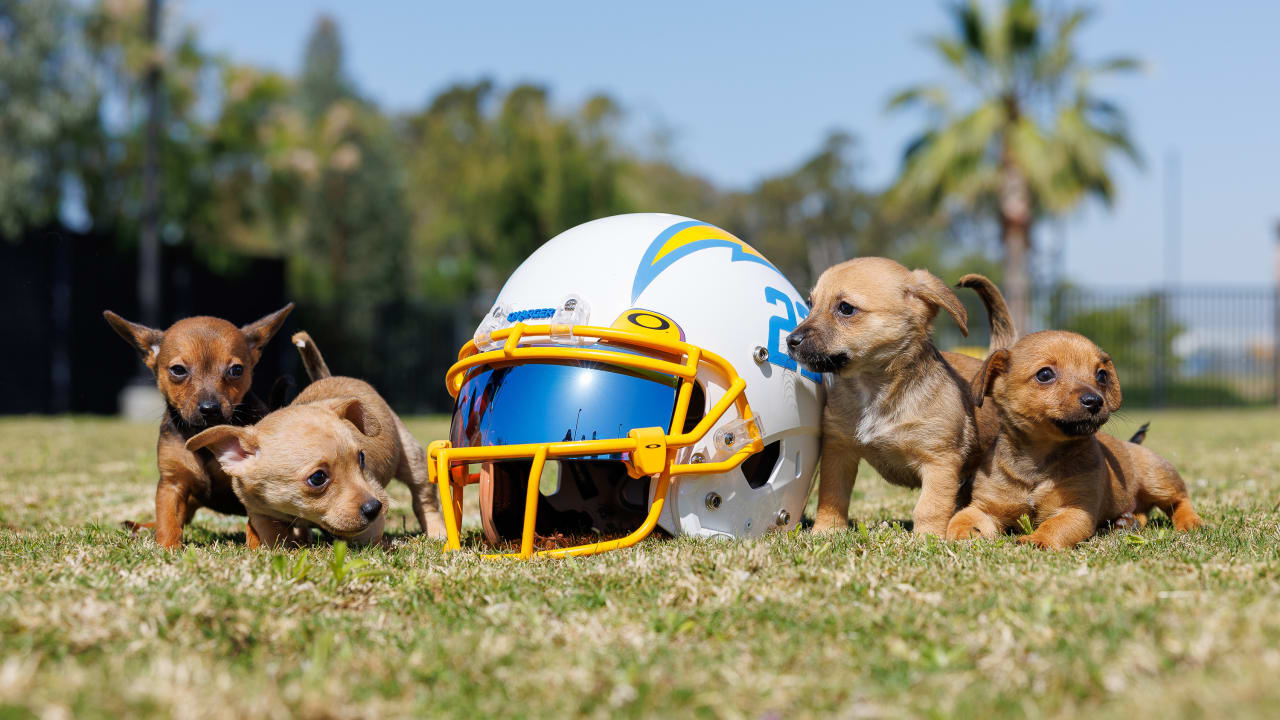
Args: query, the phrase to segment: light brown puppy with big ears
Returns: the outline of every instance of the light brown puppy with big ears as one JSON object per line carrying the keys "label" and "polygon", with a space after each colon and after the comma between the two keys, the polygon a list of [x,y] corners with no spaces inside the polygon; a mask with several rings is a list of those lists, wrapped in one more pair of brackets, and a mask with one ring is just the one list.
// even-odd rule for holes
{"label": "light brown puppy with big ears", "polygon": [[1135,442],[1123,442],[1098,430],[1120,406],[1122,394],[1112,359],[1084,336],[1069,332],[1047,331],[1027,335],[1009,350],[996,351],[988,358],[973,384],[976,404],[989,395],[1000,410],[1000,433],[975,474],[971,504],[952,517],[946,534],[950,539],[999,535],[1026,514],[1037,528],[1018,540],[1048,548],[1068,548],[1092,536],[1098,527],[1133,513],[1139,525],[1145,525],[1150,510],[1158,506],[1181,532],[1202,526],[1181,478],[1170,463]]}
{"label": "light brown puppy with big ears", "polygon": [[278,545],[295,540],[291,528],[312,523],[333,536],[364,544],[381,542],[387,501],[385,487],[393,476],[410,486],[414,511],[424,531],[431,537],[444,537],[444,524],[435,485],[428,480],[426,453],[388,405],[368,383],[352,378],[331,376],[315,344],[304,331],[292,336],[312,381],[289,406],[271,413],[252,427],[217,426],[194,436],[187,444],[188,449],[210,448],[248,511],[247,539],[250,547]]}
{"label": "light brown puppy with big ears", "polygon": [[[922,488],[913,512],[913,532],[942,535],[957,507],[957,493],[996,434],[996,412],[975,413],[968,382],[982,362],[966,355],[941,352],[931,342],[932,324],[940,309],[950,313],[967,336],[967,313],[954,292],[926,269],[910,270],[887,258],[867,257],[850,260],[824,271],[810,297],[811,313],[788,338],[789,354],[811,371],[832,374],[824,416],[818,507],[814,531],[825,531],[847,527],[848,508],[859,462],[864,459],[892,484]],[[959,284],[976,290],[988,309],[992,350],[1009,346],[1017,337],[1000,291],[982,275],[966,275]]]}

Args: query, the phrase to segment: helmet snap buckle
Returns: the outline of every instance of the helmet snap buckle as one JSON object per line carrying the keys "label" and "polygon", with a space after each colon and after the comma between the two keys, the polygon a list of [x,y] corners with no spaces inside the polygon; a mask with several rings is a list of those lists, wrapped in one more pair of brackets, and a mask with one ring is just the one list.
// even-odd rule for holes
{"label": "helmet snap buckle", "polygon": [[508,320],[509,310],[504,304],[495,304],[489,314],[481,323],[474,334],[473,340],[479,352],[485,352],[498,349],[503,344],[501,340],[492,339],[492,333],[510,327],[511,323]]}
{"label": "helmet snap buckle", "polygon": [[715,431],[714,442],[720,459],[736,454],[756,440],[763,440],[764,432],[759,417],[754,415],[749,419],[739,419],[722,426]]}
{"label": "helmet snap buckle", "polygon": [[590,306],[584,299],[575,294],[570,294],[563,299],[557,308],[550,322],[550,329],[549,334],[552,341],[563,344],[581,344],[588,339],[574,335],[573,326],[588,325],[590,314]]}

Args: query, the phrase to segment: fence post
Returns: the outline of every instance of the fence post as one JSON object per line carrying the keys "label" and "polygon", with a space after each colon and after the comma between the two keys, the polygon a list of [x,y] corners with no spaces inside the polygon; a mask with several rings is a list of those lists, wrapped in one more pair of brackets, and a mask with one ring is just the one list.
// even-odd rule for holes
{"label": "fence post", "polygon": [[1273,297],[1273,334],[1272,351],[1273,385],[1274,401],[1276,405],[1280,407],[1280,220],[1275,226],[1274,274]]}
{"label": "fence post", "polygon": [[1166,359],[1164,355],[1165,315],[1165,305],[1168,294],[1167,288],[1155,292],[1153,296],[1151,325],[1152,331],[1153,376],[1151,401],[1154,408],[1164,407],[1165,383],[1165,373]]}
{"label": "fence post", "polygon": [[1280,406],[1280,221],[1276,221],[1275,230],[1273,304],[1273,332],[1272,353],[1273,387],[1274,401],[1275,405]]}

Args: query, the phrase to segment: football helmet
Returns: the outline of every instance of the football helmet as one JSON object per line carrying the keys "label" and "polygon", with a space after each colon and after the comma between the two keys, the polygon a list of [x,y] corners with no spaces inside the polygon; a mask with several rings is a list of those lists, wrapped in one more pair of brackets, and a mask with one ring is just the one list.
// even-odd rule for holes
{"label": "football helmet", "polygon": [[[797,525],[811,489],[820,446],[822,378],[799,367],[784,349],[785,337],[809,311],[796,290],[762,254],[728,232],[697,220],[666,214],[630,214],[596,220],[565,231],[542,246],[515,270],[445,379],[455,401],[449,438],[428,445],[430,476],[439,486],[447,532],[446,551],[461,549],[462,488],[479,483],[482,528],[489,542],[513,550],[511,557],[586,555],[633,545],[659,527],[675,536],[749,537]],[[535,533],[561,546],[535,551]]]}

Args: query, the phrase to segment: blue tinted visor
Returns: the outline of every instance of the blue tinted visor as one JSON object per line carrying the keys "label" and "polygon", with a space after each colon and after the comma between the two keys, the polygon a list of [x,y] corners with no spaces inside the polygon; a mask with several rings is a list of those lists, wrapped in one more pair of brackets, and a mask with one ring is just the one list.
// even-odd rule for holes
{"label": "blue tinted visor", "polygon": [[[627,369],[605,363],[576,361],[537,361],[475,368],[464,382],[457,396],[449,435],[453,448],[626,438],[631,429],[657,427],[670,431],[679,379],[669,375]],[[599,455],[598,459],[618,459],[621,455]]]}

